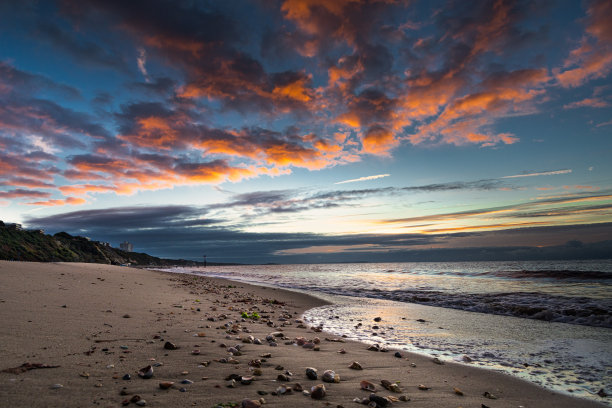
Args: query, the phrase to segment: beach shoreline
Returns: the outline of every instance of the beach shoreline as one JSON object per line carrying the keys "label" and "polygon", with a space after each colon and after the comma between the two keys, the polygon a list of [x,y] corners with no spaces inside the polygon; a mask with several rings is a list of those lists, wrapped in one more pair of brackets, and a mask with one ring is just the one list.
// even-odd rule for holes
{"label": "beach shoreline", "polygon": [[[505,374],[454,363],[437,364],[425,356],[404,352],[397,358],[394,352],[369,351],[366,344],[341,339],[298,322],[306,310],[327,304],[323,300],[301,293],[222,279],[96,264],[45,264],[0,261],[0,359],[2,363],[0,375],[0,406],[118,406],[137,395],[149,406],[211,406],[264,398],[266,406],[352,406],[354,398],[369,398],[370,392],[359,389],[362,379],[375,385],[378,396],[407,397],[410,402],[394,401],[393,406],[442,407],[476,406],[503,407],[600,407],[606,405],[557,393]],[[302,394],[296,384],[306,391],[319,384],[325,384],[326,396],[319,401]],[[319,339],[315,346],[319,351],[296,346],[295,338]],[[339,383],[323,383],[321,376],[325,370],[333,370],[341,378]],[[138,378],[137,370],[152,364],[154,373],[151,379]],[[399,383],[399,394],[383,388],[381,379]],[[320,377],[314,381],[305,376],[306,367],[316,367]],[[263,344],[243,343],[250,336],[260,339]],[[232,357],[227,350],[237,345],[242,346]],[[360,363],[362,370],[348,368],[354,360]],[[162,382],[174,382],[167,390],[159,388]],[[249,385],[235,380],[240,377],[251,378]],[[167,341],[176,345],[178,349],[163,348]],[[266,336],[272,336],[277,346],[270,346]],[[241,322],[242,312],[250,316]]]}

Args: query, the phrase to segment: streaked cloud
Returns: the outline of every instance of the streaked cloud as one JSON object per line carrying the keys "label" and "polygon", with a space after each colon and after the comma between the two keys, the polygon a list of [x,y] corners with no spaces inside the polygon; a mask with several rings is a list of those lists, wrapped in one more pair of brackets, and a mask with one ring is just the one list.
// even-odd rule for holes
{"label": "streaked cloud", "polygon": [[532,177],[541,176],[559,175],[562,174],[567,174],[572,173],[572,169],[560,169],[562,170],[546,171],[542,172],[524,173],[513,175],[500,177],[503,179],[514,178]]}
{"label": "streaked cloud", "polygon": [[374,180],[390,176],[390,174],[378,174],[380,175],[367,176],[354,179],[347,180],[334,183],[335,184],[343,184],[357,182]]}

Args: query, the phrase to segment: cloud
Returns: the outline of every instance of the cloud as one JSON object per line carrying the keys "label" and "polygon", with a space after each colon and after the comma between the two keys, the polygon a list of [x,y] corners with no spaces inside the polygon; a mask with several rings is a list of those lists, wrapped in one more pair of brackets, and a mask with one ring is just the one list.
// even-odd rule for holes
{"label": "cloud", "polygon": [[145,79],[145,80],[149,84],[150,80],[146,67],[146,50],[143,48],[139,48],[138,51],[137,62],[138,68],[141,73]]}
{"label": "cloud", "polygon": [[500,177],[503,179],[514,178],[532,177],[541,176],[559,175],[562,174],[567,174],[572,173],[572,169],[560,169],[562,170],[547,171],[541,172],[528,173],[524,173],[513,175]]}
{"label": "cloud", "polygon": [[572,109],[585,107],[598,108],[602,108],[610,106],[608,102],[600,98],[585,98],[585,99],[567,104],[562,107],[565,109]]}
{"label": "cloud", "polygon": [[81,205],[86,203],[86,200],[82,198],[72,197],[67,197],[64,199],[49,199],[51,200],[32,202],[26,203],[27,205],[44,206],[53,206],[76,205]]}
{"label": "cloud", "polygon": [[608,0],[595,0],[589,3],[586,20],[586,34],[583,38],[579,47],[571,51],[570,55],[566,60],[562,69],[555,69],[556,78],[560,85],[566,88],[577,87],[591,80],[606,77],[612,70],[612,33],[609,22],[612,18],[612,6]]}
{"label": "cloud", "polygon": [[[564,259],[568,257],[602,257],[611,244],[590,244],[610,237],[612,223],[547,227],[519,228],[489,232],[485,231],[423,235],[419,234],[387,234],[329,235],[294,233],[249,233],[220,227],[206,216],[206,209],[190,206],[140,206],[69,212],[43,217],[31,217],[26,220],[27,228],[43,228],[51,233],[65,231],[75,235],[85,234],[93,239],[117,244],[125,240],[132,242],[142,251],[158,256],[173,258],[200,259],[203,250],[211,261],[256,263],[275,262],[300,262],[377,261],[440,260],[543,259]],[[583,241],[584,245],[581,251],[569,251],[564,242],[577,239]],[[546,248],[534,248],[544,242],[549,242]]]}
{"label": "cloud", "polygon": [[378,174],[380,175],[375,175],[362,177],[355,179],[353,179],[337,182],[333,184],[339,185],[337,184],[343,184],[356,182],[374,180],[390,176],[390,174]]}

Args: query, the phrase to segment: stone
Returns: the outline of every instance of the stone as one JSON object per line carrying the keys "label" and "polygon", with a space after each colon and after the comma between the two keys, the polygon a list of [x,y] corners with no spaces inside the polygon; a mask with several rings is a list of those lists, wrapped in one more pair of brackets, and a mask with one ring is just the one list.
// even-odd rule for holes
{"label": "stone", "polygon": [[332,370],[326,370],[323,374],[321,379],[325,382],[332,383],[339,383],[340,381],[340,376]]}
{"label": "stone", "polygon": [[306,369],[306,375],[309,379],[313,380],[317,380],[318,376],[318,373],[316,368],[309,367],[307,368]]}
{"label": "stone", "polygon": [[370,402],[374,402],[376,407],[379,408],[383,408],[389,405],[390,403],[389,399],[377,395],[373,393],[369,395],[369,398]]}
{"label": "stone", "polygon": [[244,408],[257,408],[261,407],[261,403],[257,400],[248,399],[244,399],[241,404],[241,407]]}
{"label": "stone", "polygon": [[326,390],[324,384],[319,384],[312,387],[310,393],[311,398],[316,399],[322,399],[324,398],[326,394]]}
{"label": "stone", "polygon": [[170,381],[164,381],[159,383],[159,388],[163,389],[167,389],[171,388],[174,384],[174,382]]}
{"label": "stone", "polygon": [[178,349],[178,345],[177,347],[174,343],[167,341],[164,345],[164,349],[169,350],[174,350]]}
{"label": "stone", "polygon": [[356,370],[363,370],[363,368],[359,362],[355,361],[353,361],[349,367],[350,368]]}

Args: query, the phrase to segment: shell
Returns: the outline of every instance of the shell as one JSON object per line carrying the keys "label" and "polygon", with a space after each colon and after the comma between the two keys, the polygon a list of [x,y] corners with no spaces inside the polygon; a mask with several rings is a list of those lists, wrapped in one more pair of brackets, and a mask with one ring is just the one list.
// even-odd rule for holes
{"label": "shell", "polygon": [[360,383],[360,385],[361,389],[373,392],[376,392],[376,386],[372,383],[368,381],[364,380],[363,379]]}
{"label": "shell", "polygon": [[153,374],[153,367],[150,365],[140,369],[138,372],[138,376],[144,379],[148,379],[152,378]]}

